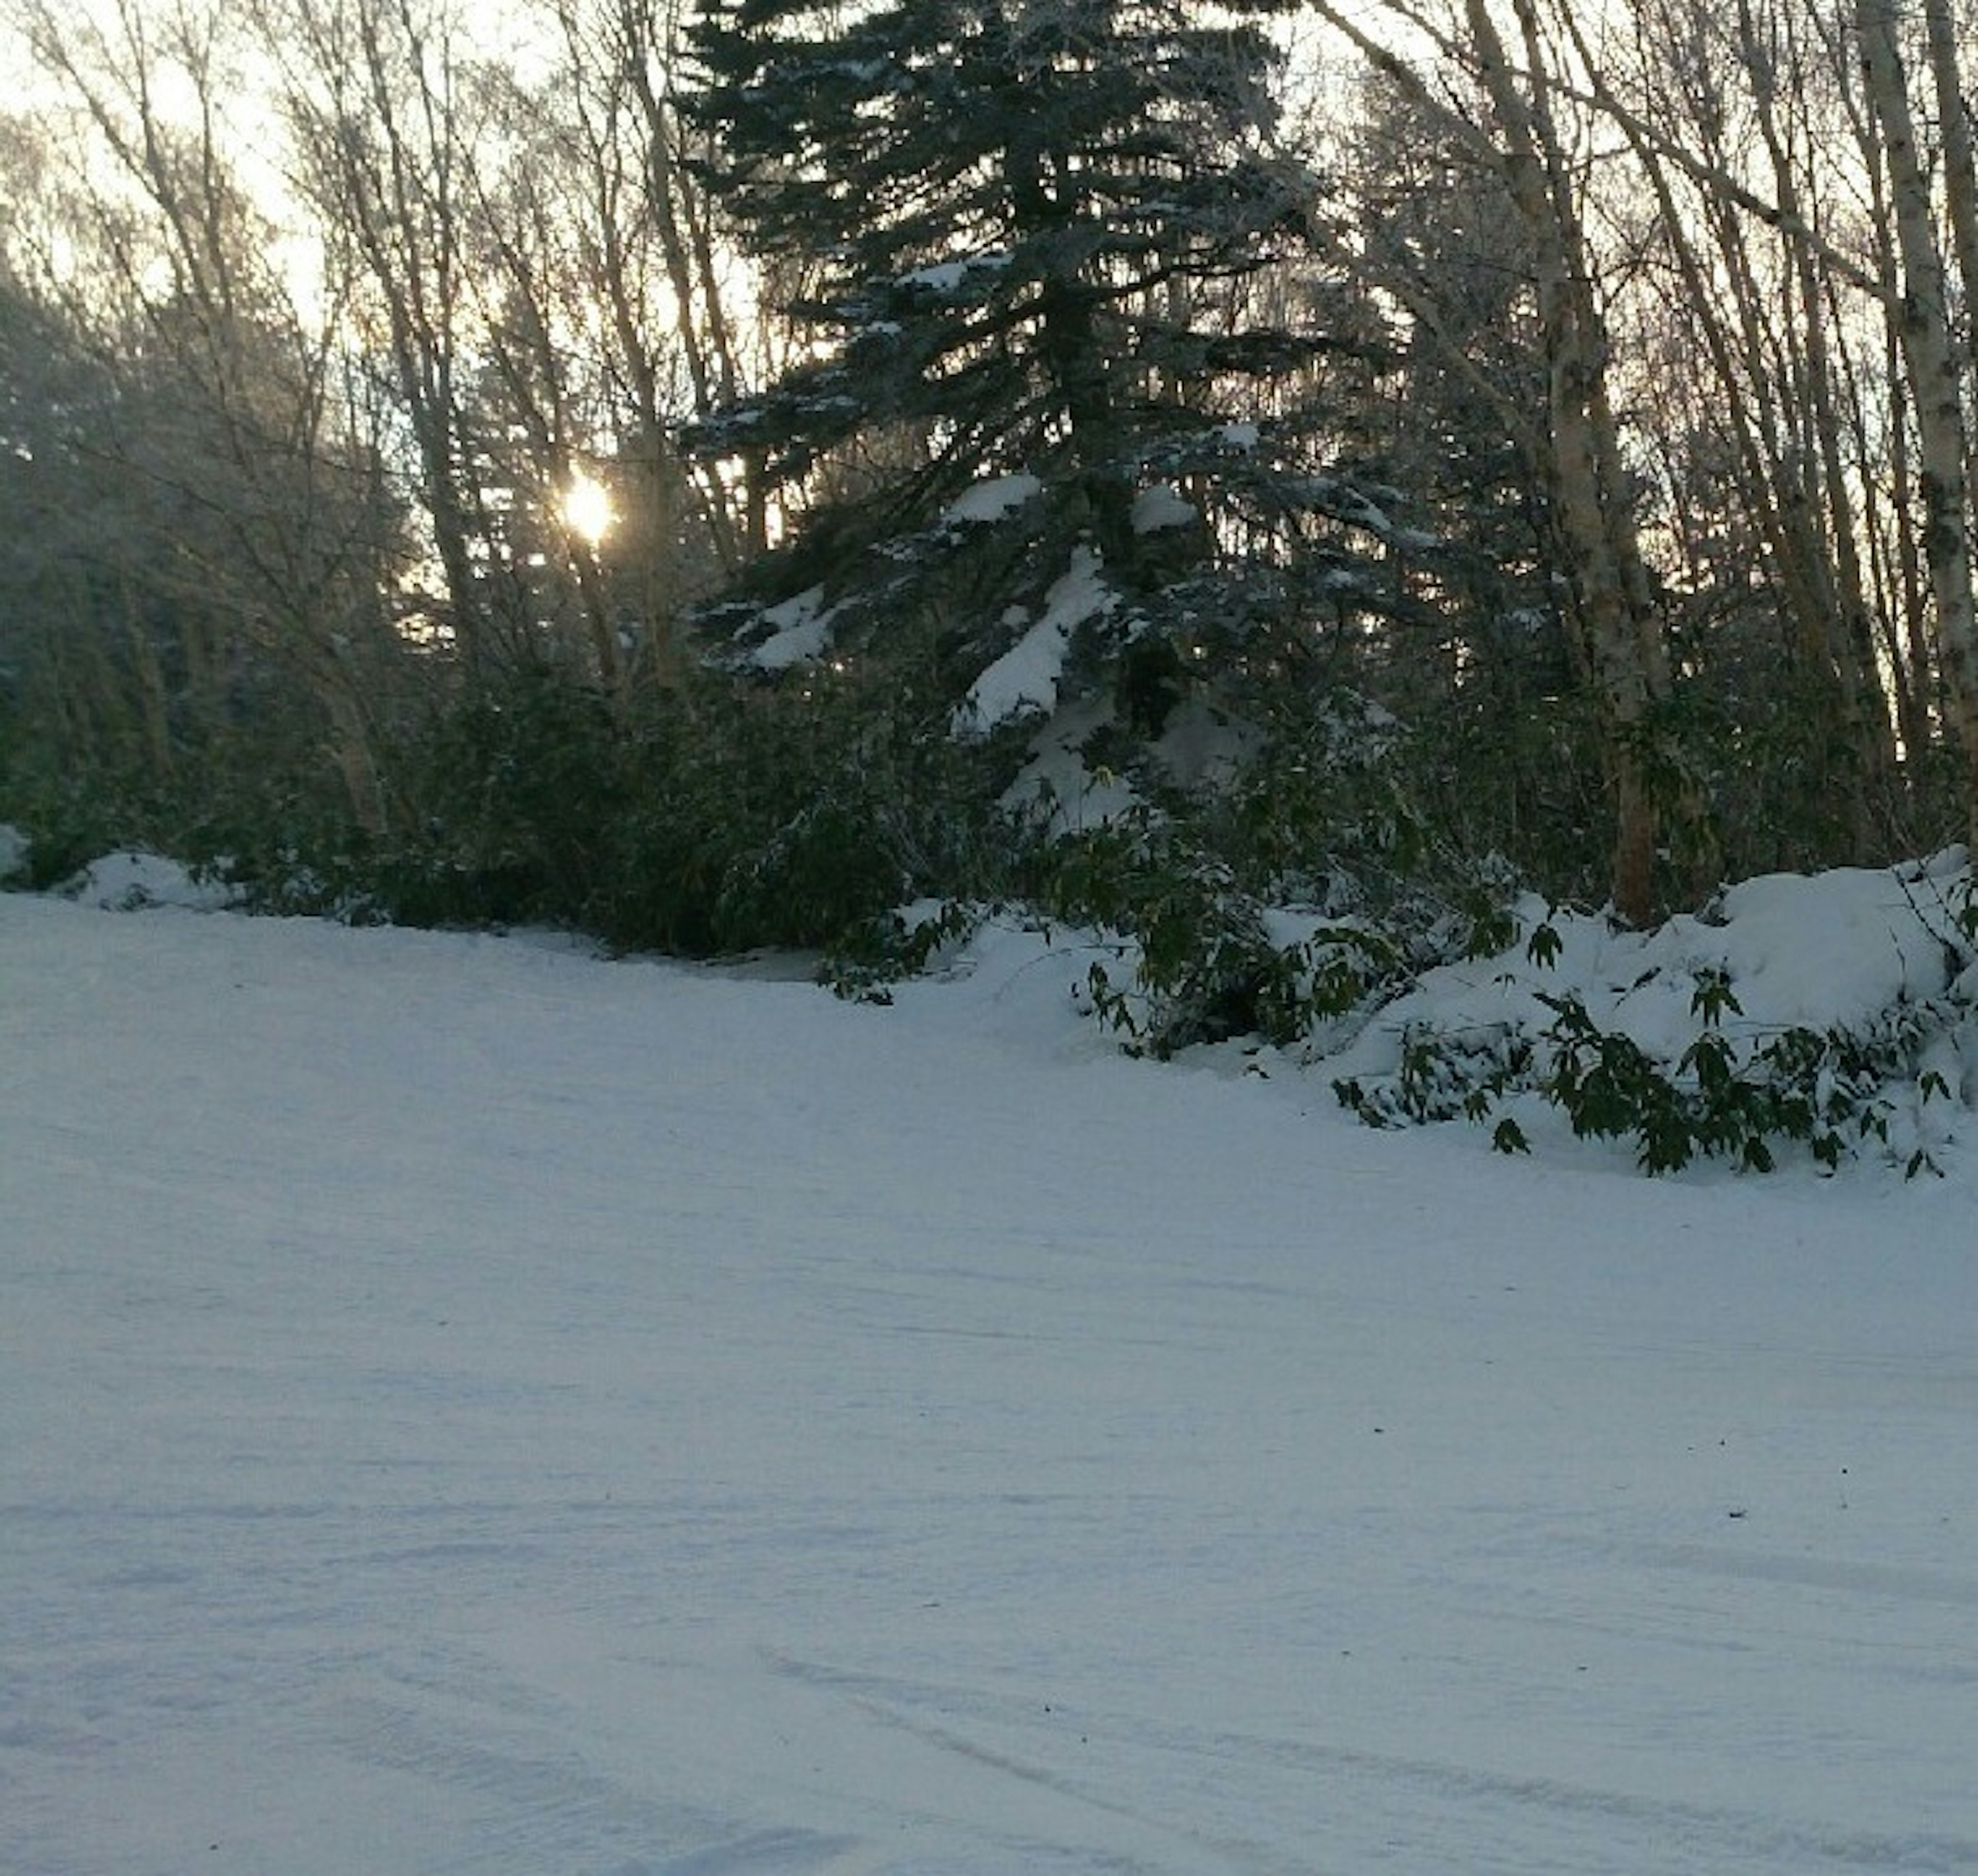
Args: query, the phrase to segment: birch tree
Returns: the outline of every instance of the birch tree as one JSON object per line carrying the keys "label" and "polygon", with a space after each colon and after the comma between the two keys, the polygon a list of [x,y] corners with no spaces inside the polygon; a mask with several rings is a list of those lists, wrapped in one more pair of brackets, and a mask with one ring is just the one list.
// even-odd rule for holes
{"label": "birch tree", "polygon": [[[1729,496],[1742,510],[1787,633],[1778,650],[1803,726],[1806,763],[1828,807],[1844,803],[1851,858],[1871,859],[1893,812],[1894,750],[1863,565],[1857,480],[1850,471],[1834,273],[1825,264],[1820,230],[1828,210],[1815,196],[1822,73],[1794,13],[1762,0],[1739,0],[1730,12],[1682,0],[1648,0],[1634,10],[1630,69],[1597,75],[1594,87],[1611,98],[1626,84],[1628,104],[1615,113],[1654,216],[1642,246],[1669,256],[1662,320],[1680,334],[1650,368],[1658,378],[1698,376],[1706,428],[1724,437],[1734,468]],[[1742,177],[1779,205],[1775,220],[1762,221],[1710,178]],[[1592,70],[1594,54],[1575,17],[1561,13],[1582,70]],[[1693,168],[1672,159],[1677,147],[1694,153]]]}
{"label": "birch tree", "polygon": [[[1951,310],[1951,274],[1937,234],[1937,210],[1910,95],[1910,79],[1894,0],[1856,0],[1854,21],[1868,95],[1881,136],[1902,271],[1900,333],[1919,445],[1917,487],[1923,516],[1923,544],[1949,701],[1963,757],[1966,809],[1973,840],[1978,842],[1978,629],[1972,561],[1967,362],[1954,342]],[[1963,110],[1954,44],[1940,0],[1929,0],[1932,67],[1940,108],[1961,122]],[[1970,146],[1953,141],[1949,167],[1954,240],[1974,226],[1970,204]],[[1967,293],[1978,280],[1962,283]]]}
{"label": "birch tree", "polygon": [[[1492,121],[1476,137],[1477,154],[1500,172],[1527,246],[1546,373],[1544,464],[1556,538],[1570,576],[1588,675],[1604,723],[1615,822],[1609,882],[1616,912],[1630,923],[1647,923],[1656,910],[1655,865],[1660,811],[1653,771],[1657,709],[1670,692],[1662,618],[1640,548],[1632,496],[1609,389],[1610,345],[1568,150],[1556,111],[1560,91],[1533,0],[1516,0],[1520,55],[1514,61],[1486,0],[1466,0],[1454,28],[1439,44],[1467,67],[1489,104]],[[1392,76],[1426,98],[1433,95],[1425,79],[1330,0],[1315,0],[1315,10]],[[1392,4],[1386,10],[1415,28],[1421,23],[1408,8]]]}

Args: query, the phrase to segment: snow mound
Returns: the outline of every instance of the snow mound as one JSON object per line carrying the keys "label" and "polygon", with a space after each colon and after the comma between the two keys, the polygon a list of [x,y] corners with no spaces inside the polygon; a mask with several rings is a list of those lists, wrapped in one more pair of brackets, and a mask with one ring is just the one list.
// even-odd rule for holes
{"label": "snow mound", "polygon": [[[1378,1123],[1493,1112],[1480,1093],[1491,1077],[1521,1120],[1538,1118],[1543,1092],[1577,1089],[1589,1063],[1601,1062],[1606,1118],[1630,1130],[1649,1112],[1620,1091],[1636,1071],[1598,1037],[1631,1046],[1659,1083],[1694,1120],[1763,1132],[1787,1126],[1781,1110],[1751,1105],[1754,1089],[1792,1090],[1800,1119],[1786,1130],[1813,1143],[1826,1164],[1847,1143],[1869,1144],[1889,1163],[1942,1171],[1941,1154],[1963,1138],[1978,1094],[1978,964],[1973,962],[1971,882],[1960,854],[1924,866],[1761,876],[1728,888],[1700,915],[1678,916],[1645,933],[1616,931],[1604,915],[1555,912],[1533,899],[1519,908],[1517,941],[1493,957],[1431,969],[1323,1063],[1341,1094]],[[1573,1107],[1575,1125],[1611,1131],[1589,1111]],[[1642,1164],[1681,1165],[1659,1145]],[[1654,1109],[1672,1127],[1678,1108]]]}
{"label": "snow mound", "polygon": [[9,825],[0,824],[0,885],[3,885],[25,873],[28,859],[30,843],[19,831]]}
{"label": "snow mound", "polygon": [[1956,885],[1925,869],[1841,869],[1815,876],[1766,875],[1732,887],[1702,915],[1679,915],[1648,932],[1616,931],[1603,915],[1548,912],[1536,899],[1522,906],[1517,941],[1484,961],[1438,967],[1385,1011],[1345,1065],[1361,1070],[1398,1055],[1403,1031],[1416,1027],[1448,1031],[1511,1024],[1542,1027],[1554,1014],[1544,998],[1576,997],[1601,1028],[1623,1034],[1650,1055],[1672,1060],[1696,1037],[1698,981],[1721,979],[1735,1000],[1722,1020],[1725,1034],[1755,1036],[1794,1028],[1860,1027],[1897,1003],[1937,998],[1950,991],[1960,968]]}
{"label": "snow mound", "polygon": [[61,896],[104,909],[126,912],[164,907],[206,913],[227,909],[239,903],[240,895],[235,888],[213,882],[200,882],[179,862],[155,855],[133,852],[107,855],[88,866],[58,889]]}

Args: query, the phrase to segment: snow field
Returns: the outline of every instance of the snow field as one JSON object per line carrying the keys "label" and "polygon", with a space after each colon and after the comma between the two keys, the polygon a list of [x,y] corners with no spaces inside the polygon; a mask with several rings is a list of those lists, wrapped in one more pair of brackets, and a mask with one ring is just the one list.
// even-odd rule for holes
{"label": "snow field", "polygon": [[807,985],[651,963],[600,964],[554,944],[86,907],[13,897],[0,912],[0,1868],[45,1876],[177,1871],[609,1873],[1160,1872],[1776,1872],[1978,1868],[1978,1444],[1970,1180],[1633,1179],[1621,1153],[1507,1163],[1467,1130],[1373,1135],[1337,1113],[1321,1078],[1246,1077],[1123,1061],[1069,1007],[1083,961],[1001,932],[885,1011],[839,1004]]}

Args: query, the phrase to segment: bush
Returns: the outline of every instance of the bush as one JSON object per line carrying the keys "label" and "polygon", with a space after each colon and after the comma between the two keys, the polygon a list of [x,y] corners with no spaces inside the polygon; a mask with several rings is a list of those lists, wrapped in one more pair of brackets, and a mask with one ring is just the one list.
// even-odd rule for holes
{"label": "bush", "polygon": [[1047,852],[1034,892],[1048,915],[1118,934],[1131,966],[1124,981],[1096,964],[1089,984],[1096,1011],[1136,1049],[1163,1058],[1186,1047],[1251,1034],[1280,1047],[1308,1039],[1378,1007],[1431,963],[1501,941],[1510,879],[1500,866],[1468,863],[1438,846],[1413,806],[1411,740],[1391,717],[1348,692],[1294,713],[1280,709],[1258,747],[1227,786],[1189,795],[1162,788],[1157,775],[1142,774],[1153,799],[1113,823],[1061,839]]}
{"label": "bush", "polygon": [[1399,1070],[1392,1079],[1370,1087],[1354,1078],[1335,1082],[1340,1101],[1374,1127],[1464,1118],[1493,1126],[1494,1144],[1507,1153],[1526,1150],[1524,1131],[1500,1109],[1511,1095],[1534,1094],[1566,1114],[1577,1137],[1632,1140],[1638,1165],[1650,1175],[1680,1170],[1698,1159],[1728,1159],[1744,1170],[1771,1170],[1781,1146],[1796,1143],[1829,1170],[1863,1150],[1882,1153],[1911,1175],[1937,1168],[1924,1110],[1950,1089],[1930,1058],[1937,1045],[1972,1019],[1971,1007],[1958,996],[1900,1001],[1862,1025],[1818,1030],[1796,1025],[1735,1043],[1722,1031],[1722,1016],[1741,1012],[1735,994],[1721,972],[1699,972],[1692,1004],[1698,1031],[1673,1062],[1656,1059],[1628,1035],[1599,1026],[1577,995],[1540,995],[1553,1019],[1534,1034],[1510,1023],[1460,1031],[1416,1027],[1404,1034]]}
{"label": "bush", "polygon": [[276,818],[280,838],[234,844],[231,872],[261,905],[420,925],[549,924],[586,931],[621,948],[702,955],[768,946],[824,948],[868,925],[908,897],[979,891],[1010,839],[967,757],[901,708],[825,686],[783,694],[710,675],[617,714],[596,691],[554,668],[534,666],[483,684],[432,716],[386,754],[397,826],[374,839],[342,823],[324,827]]}
{"label": "bush", "polygon": [[1117,985],[1103,964],[1093,964],[1089,984],[1096,1011],[1136,1049],[1164,1059],[1189,1045],[1254,1033],[1280,1043],[1300,1034],[1307,1023],[1300,948],[1272,941],[1260,902],[1239,887],[1229,864],[1204,846],[1196,832],[1141,810],[1123,821],[1066,839],[1044,875],[1044,908],[1050,916],[1130,938],[1135,962],[1130,984]]}

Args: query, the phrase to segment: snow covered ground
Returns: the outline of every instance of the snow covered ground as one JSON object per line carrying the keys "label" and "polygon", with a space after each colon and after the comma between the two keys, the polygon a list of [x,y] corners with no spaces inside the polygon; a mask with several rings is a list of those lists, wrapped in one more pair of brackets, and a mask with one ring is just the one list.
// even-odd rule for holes
{"label": "snow covered ground", "polygon": [[1953,1156],[1947,1177],[1636,1178],[1622,1149],[1500,1160],[1473,1130],[1375,1134],[1338,1113],[1322,1077],[1131,1063],[1069,1011],[1084,959],[986,933],[951,974],[874,1009],[759,974],[591,960],[548,941],[375,931],[0,896],[0,1868],[12,1875],[1001,1876],[1776,1873],[1978,1868],[1978,1176]]}

